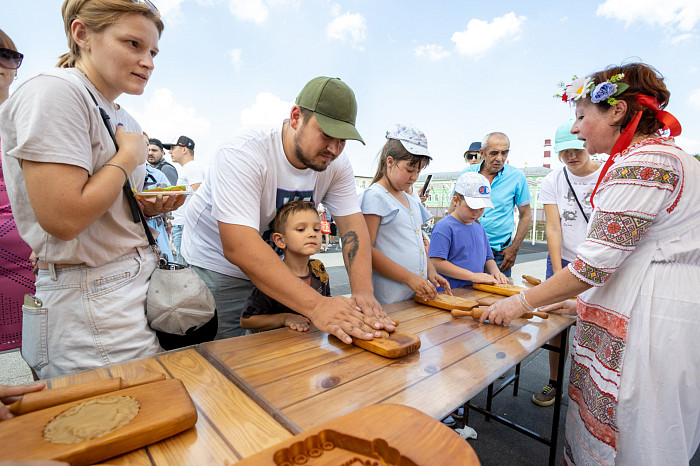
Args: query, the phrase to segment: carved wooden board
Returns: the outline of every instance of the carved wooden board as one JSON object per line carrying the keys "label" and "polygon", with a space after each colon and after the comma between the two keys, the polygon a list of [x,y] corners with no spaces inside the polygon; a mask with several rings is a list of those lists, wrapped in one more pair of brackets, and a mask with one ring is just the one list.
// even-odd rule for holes
{"label": "carved wooden board", "polygon": [[241,466],[294,465],[302,464],[315,465],[361,465],[370,464],[412,466],[416,465],[467,466],[480,465],[479,461],[471,446],[452,430],[414,408],[391,404],[381,404],[363,408],[328,422],[236,463]]}
{"label": "carved wooden board", "polygon": [[429,306],[447,310],[458,309],[467,311],[479,304],[475,301],[460,297],[447,295],[443,293],[438,293],[436,300],[430,300],[424,299],[416,295],[413,299],[417,302]]}
{"label": "carved wooden board", "polygon": [[384,357],[391,358],[399,358],[415,352],[420,348],[421,344],[420,338],[412,334],[397,329],[390,333],[383,331],[384,336],[380,338],[375,338],[372,340],[364,340],[353,338],[353,344],[359,347]]}
{"label": "carved wooden board", "polygon": [[[104,460],[153,443],[179,433],[195,425],[197,418],[197,412],[187,391],[180,380],[170,379],[137,386],[73,401],[19,416],[0,423],[0,460],[18,460],[49,459],[68,462],[72,465],[80,465],[93,464]],[[73,444],[56,444],[43,439],[43,429],[52,419],[69,408],[85,401],[110,396],[128,396],[138,401],[140,405],[138,415],[126,425],[108,434],[91,440]]]}
{"label": "carved wooden board", "polygon": [[528,288],[507,284],[492,285],[486,284],[482,284],[474,283],[472,286],[474,289],[491,293],[504,296],[511,296],[519,294],[522,291]]}

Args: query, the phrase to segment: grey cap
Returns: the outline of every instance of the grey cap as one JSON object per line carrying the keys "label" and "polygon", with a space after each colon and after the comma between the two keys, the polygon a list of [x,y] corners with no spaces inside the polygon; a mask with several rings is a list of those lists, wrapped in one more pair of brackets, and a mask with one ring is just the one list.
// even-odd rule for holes
{"label": "grey cap", "polygon": [[207,286],[193,269],[187,267],[176,270],[168,270],[156,269],[152,275],[148,290],[146,307],[149,326],[155,330],[178,335],[184,335],[203,326],[215,316],[215,300]]}

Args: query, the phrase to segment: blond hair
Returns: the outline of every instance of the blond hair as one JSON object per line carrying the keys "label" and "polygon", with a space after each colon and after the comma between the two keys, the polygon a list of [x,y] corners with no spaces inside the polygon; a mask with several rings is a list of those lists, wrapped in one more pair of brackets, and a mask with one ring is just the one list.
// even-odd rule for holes
{"label": "blond hair", "polygon": [[0,47],[8,49],[15,51],[17,51],[16,47],[14,43],[10,37],[1,29],[0,30]]}
{"label": "blond hair", "polygon": [[77,19],[82,20],[90,30],[99,33],[128,15],[139,14],[153,21],[158,31],[159,37],[164,29],[164,25],[159,14],[151,9],[149,5],[143,1],[121,0],[65,0],[62,7],[62,15],[67,39],[70,51],[61,56],[56,66],[66,68],[74,68],[80,55],[80,48],[73,38],[71,28],[73,22]]}

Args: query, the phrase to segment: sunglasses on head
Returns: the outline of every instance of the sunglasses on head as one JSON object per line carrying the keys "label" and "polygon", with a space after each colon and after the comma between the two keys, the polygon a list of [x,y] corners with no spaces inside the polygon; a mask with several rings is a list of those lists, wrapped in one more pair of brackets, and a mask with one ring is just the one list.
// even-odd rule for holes
{"label": "sunglasses on head", "polygon": [[130,0],[134,3],[143,4],[149,7],[153,13],[154,13],[159,16],[160,16],[159,10],[157,8],[150,0]]}
{"label": "sunglasses on head", "polygon": [[5,48],[0,48],[0,65],[8,69],[18,69],[21,65],[23,58],[23,54],[13,50]]}

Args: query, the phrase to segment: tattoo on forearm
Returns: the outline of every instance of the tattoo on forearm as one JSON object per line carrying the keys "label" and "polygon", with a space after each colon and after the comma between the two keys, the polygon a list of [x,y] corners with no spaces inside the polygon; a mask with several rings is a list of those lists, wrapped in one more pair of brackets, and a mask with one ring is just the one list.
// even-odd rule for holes
{"label": "tattoo on forearm", "polygon": [[359,247],[359,242],[358,235],[353,231],[349,231],[342,236],[342,246],[343,254],[347,256],[347,263],[348,273],[357,254]]}

